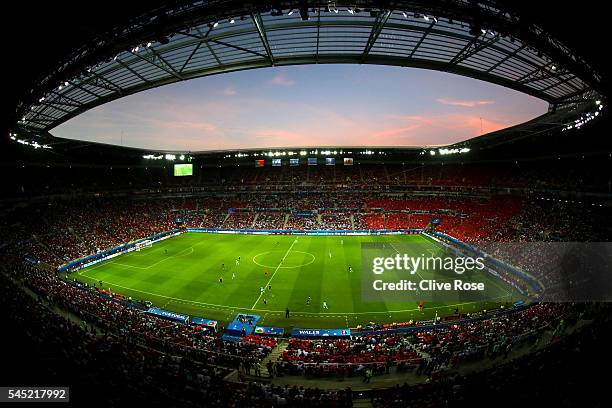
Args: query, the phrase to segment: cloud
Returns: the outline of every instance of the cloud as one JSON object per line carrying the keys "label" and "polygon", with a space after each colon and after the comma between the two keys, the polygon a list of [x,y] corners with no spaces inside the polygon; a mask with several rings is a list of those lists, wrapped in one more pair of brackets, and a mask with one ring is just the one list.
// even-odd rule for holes
{"label": "cloud", "polygon": [[[531,119],[533,104],[512,94],[487,93],[488,98],[479,98],[469,94],[455,94],[450,86],[422,90],[422,101],[405,103],[405,95],[400,89],[378,95],[371,86],[364,90],[354,84],[368,83],[368,75],[355,70],[356,76],[348,75],[349,86],[339,86],[345,82],[322,81],[322,90],[314,87],[312,80],[287,68],[271,68],[270,71],[260,71],[255,82],[228,76],[228,80],[210,82],[217,77],[206,78],[202,84],[189,82],[176,84],[182,88],[158,88],[117,100],[84,113],[53,130],[53,134],[74,139],[96,140],[138,147],[155,148],[162,150],[190,150],[314,146],[428,146],[449,144]],[[360,97],[365,91],[372,97],[367,103]]]}
{"label": "cloud", "polygon": [[372,140],[380,140],[379,145],[396,145],[413,146],[418,145],[427,146],[448,144],[505,128],[513,124],[503,119],[489,119],[469,114],[451,114],[447,113],[435,115],[391,115],[387,118],[389,126],[372,133]]}
{"label": "cloud", "polygon": [[470,108],[478,106],[495,104],[495,102],[491,100],[464,100],[449,98],[438,98],[437,101],[438,102],[445,105],[468,107]]}
{"label": "cloud", "polygon": [[[516,119],[490,115],[482,118],[482,132],[480,115],[469,113],[459,113],[385,114],[375,118],[356,112],[347,112],[304,102],[281,102],[264,98],[236,98],[218,99],[213,102],[206,101],[175,105],[173,101],[162,100],[150,105],[143,111],[136,113],[123,108],[92,110],[85,115],[94,120],[85,121],[85,116],[72,119],[79,122],[80,126],[73,126],[73,130],[59,135],[77,138],[95,135],[97,139],[112,143],[123,141],[123,145],[175,150],[206,150],[217,149],[316,146],[427,146],[448,144],[502,128],[516,123]],[[269,112],[279,112],[271,122]]]}
{"label": "cloud", "polygon": [[282,86],[291,86],[295,84],[296,83],[295,81],[288,78],[284,72],[279,72],[278,74],[273,77],[270,81],[271,84]]}
{"label": "cloud", "polygon": [[233,96],[237,94],[237,92],[235,88],[230,86],[230,87],[225,88],[222,92],[223,95],[228,96]]}

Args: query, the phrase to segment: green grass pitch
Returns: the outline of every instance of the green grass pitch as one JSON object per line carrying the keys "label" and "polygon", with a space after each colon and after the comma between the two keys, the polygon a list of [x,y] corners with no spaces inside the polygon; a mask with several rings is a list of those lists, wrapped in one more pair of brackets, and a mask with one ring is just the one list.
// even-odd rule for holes
{"label": "green grass pitch", "polygon": [[[215,319],[227,324],[239,311],[257,314],[263,317],[259,324],[278,327],[338,328],[353,327],[370,322],[400,322],[432,318],[436,312],[440,316],[454,313],[456,306],[464,314],[519,300],[520,296],[507,284],[489,275],[485,279],[490,281],[488,297],[500,300],[493,302],[466,302],[426,303],[421,313],[416,302],[361,302],[361,242],[414,243],[429,253],[444,256],[445,249],[422,235],[381,236],[314,236],[215,234],[189,232],[157,243],[150,247],[119,256],[76,272],[71,277],[90,284],[103,282],[103,287],[132,298],[151,301],[155,306],[190,315]],[[290,319],[285,318],[285,308],[291,309]],[[323,309],[323,301],[327,302],[329,309]],[[349,264],[353,269],[352,273],[347,272]],[[236,257],[240,257],[240,264],[236,265]],[[308,295],[313,299],[307,306]],[[261,293],[261,287],[266,287],[265,293]]]}

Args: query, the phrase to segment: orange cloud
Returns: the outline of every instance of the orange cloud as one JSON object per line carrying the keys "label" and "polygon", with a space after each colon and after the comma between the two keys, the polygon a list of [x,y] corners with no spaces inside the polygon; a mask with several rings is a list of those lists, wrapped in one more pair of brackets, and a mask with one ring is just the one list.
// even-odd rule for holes
{"label": "orange cloud", "polygon": [[495,104],[495,102],[491,100],[463,100],[448,98],[438,98],[437,101],[442,104],[447,105],[464,107],[468,107],[470,108],[478,106]]}
{"label": "orange cloud", "polygon": [[[326,100],[307,102],[300,98],[277,100],[258,94],[249,96],[249,90],[241,87],[237,93],[233,85],[227,84],[216,91],[216,95],[198,93],[185,101],[173,94],[160,98],[127,98],[99,107],[73,119],[66,134],[62,128],[57,135],[83,139],[98,140],[132,146],[174,150],[200,150],[246,148],[317,146],[424,146],[445,145],[504,128],[527,119],[512,111],[500,111],[506,101],[502,99],[496,107],[497,112],[478,112],[468,109],[429,109],[425,106],[418,110],[421,114],[409,114],[410,110],[402,106],[389,111],[370,113],[370,106],[352,101],[355,105],[349,109]],[[492,104],[492,101],[440,98],[438,102],[467,108]],[[264,81],[272,82],[280,86],[290,86],[296,83],[285,75],[281,68],[273,78],[265,77]],[[293,93],[296,89],[286,89]]]}

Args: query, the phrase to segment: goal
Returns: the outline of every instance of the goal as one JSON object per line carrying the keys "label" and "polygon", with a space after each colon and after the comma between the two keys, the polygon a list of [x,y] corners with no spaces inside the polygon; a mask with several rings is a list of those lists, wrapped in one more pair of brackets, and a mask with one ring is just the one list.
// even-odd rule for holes
{"label": "goal", "polygon": [[136,248],[136,251],[140,251],[143,248],[148,248],[152,247],[152,241],[150,240],[146,240],[135,244]]}

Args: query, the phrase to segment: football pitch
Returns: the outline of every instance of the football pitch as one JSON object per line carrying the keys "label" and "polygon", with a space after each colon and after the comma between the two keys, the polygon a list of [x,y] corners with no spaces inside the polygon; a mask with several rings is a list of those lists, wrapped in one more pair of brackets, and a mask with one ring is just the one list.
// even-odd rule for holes
{"label": "football pitch", "polygon": [[[251,313],[261,315],[260,325],[289,328],[346,328],[373,322],[400,322],[433,318],[436,314],[441,317],[452,314],[458,309],[460,313],[470,313],[521,300],[520,296],[510,285],[482,271],[480,280],[487,282],[487,301],[426,302],[421,312],[414,300],[402,302],[362,301],[361,282],[361,244],[370,242],[383,243],[392,249],[394,243],[413,243],[418,251],[441,256],[448,255],[442,246],[423,235],[368,236],[313,236],[222,234],[188,232],[157,243],[150,247],[119,256],[81,270],[71,275],[79,281],[99,285],[100,280],[104,288],[136,299],[150,301],[157,307],[184,314],[218,320],[225,324],[238,313]],[[284,317],[287,307],[290,311],[290,318]]]}

